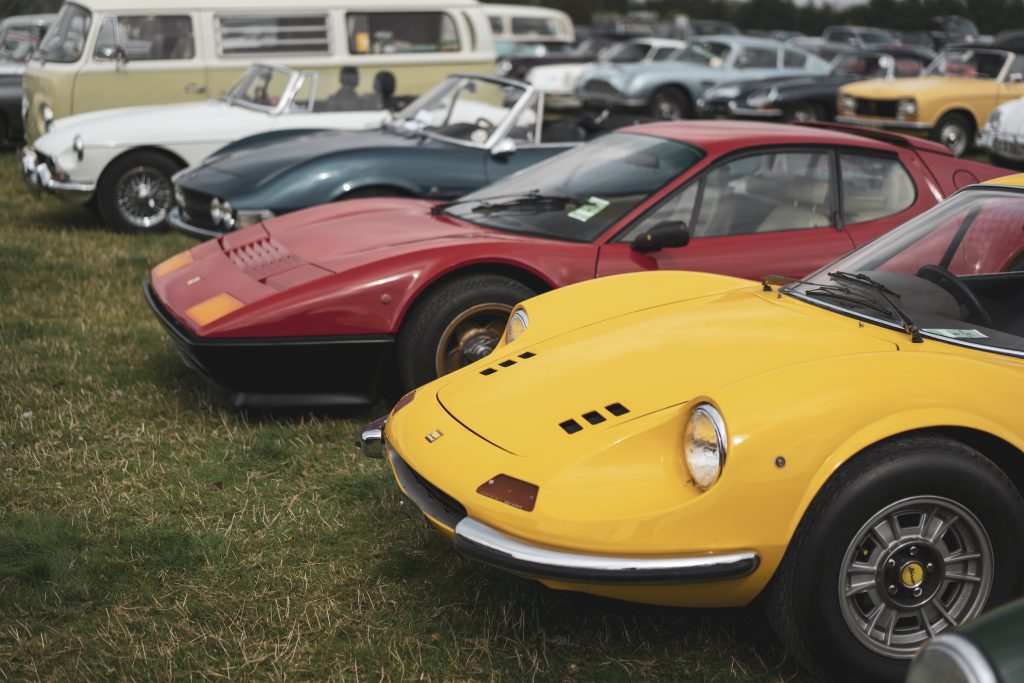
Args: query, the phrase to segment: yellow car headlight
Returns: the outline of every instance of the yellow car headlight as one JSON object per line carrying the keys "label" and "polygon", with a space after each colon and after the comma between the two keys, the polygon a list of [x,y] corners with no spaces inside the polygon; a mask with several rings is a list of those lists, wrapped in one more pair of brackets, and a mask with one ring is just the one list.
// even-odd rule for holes
{"label": "yellow car headlight", "polygon": [[514,341],[526,331],[528,327],[529,321],[526,311],[522,308],[517,308],[511,315],[506,327],[505,336],[505,343],[508,344]]}
{"label": "yellow car headlight", "polygon": [[727,435],[724,421],[718,410],[709,403],[701,403],[693,410],[684,431],[684,451],[686,466],[695,485],[702,490],[706,490],[718,481],[721,474],[727,451]]}

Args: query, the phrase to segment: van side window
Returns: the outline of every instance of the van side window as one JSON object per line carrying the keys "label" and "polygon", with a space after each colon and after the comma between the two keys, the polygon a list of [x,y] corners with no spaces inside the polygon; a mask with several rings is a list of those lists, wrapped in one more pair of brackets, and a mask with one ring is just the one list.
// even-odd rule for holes
{"label": "van side window", "polygon": [[553,19],[535,17],[512,17],[512,35],[521,35],[557,36],[559,31]]}
{"label": "van side window", "polygon": [[327,14],[295,14],[286,16],[266,15],[223,14],[216,17],[217,46],[219,56],[263,54],[331,54]]}
{"label": "van side window", "polygon": [[454,21],[448,14],[439,12],[382,12],[378,13],[348,13],[347,18],[349,49],[352,54],[385,54],[435,52],[453,52],[461,49]]}
{"label": "van side window", "polygon": [[112,59],[121,56],[129,61],[178,60],[192,59],[196,54],[191,16],[169,16],[145,15],[136,16],[106,17],[101,25],[94,53],[96,59]]}

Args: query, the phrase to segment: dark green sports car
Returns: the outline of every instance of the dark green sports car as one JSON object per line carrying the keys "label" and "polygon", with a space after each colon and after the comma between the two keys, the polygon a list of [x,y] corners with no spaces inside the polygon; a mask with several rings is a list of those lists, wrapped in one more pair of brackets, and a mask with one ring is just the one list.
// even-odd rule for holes
{"label": "dark green sports car", "polygon": [[176,206],[168,217],[172,226],[196,236],[211,237],[278,215],[337,200],[361,197],[392,196],[449,199],[474,191],[510,173],[557,154],[611,127],[608,119],[567,120],[545,123],[543,93],[519,81],[476,75],[453,75],[406,107],[380,130],[359,132],[323,131],[277,131],[242,139],[217,152],[198,166],[184,170],[174,177]]}

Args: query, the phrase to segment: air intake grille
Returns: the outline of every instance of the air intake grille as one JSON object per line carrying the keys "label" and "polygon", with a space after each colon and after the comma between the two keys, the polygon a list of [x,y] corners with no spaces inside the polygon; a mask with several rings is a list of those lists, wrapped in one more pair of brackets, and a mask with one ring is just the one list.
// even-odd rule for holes
{"label": "air intake grille", "polygon": [[[590,425],[598,425],[609,420],[601,410],[591,410],[580,415],[580,419],[584,422]],[[574,434],[584,430],[584,426],[577,419],[569,419],[559,423],[559,427],[568,434]],[[620,417],[630,412],[623,404],[617,402],[605,406],[603,410],[613,417]]]}
{"label": "air intake grille", "polygon": [[225,252],[233,264],[248,276],[262,281],[301,265],[300,261],[290,254],[286,249],[271,238],[267,237],[259,240]]}
{"label": "air intake grille", "polygon": [[509,368],[516,365],[520,360],[527,360],[536,356],[538,354],[528,351],[521,353],[517,356],[518,360],[513,358],[509,358],[497,363],[496,366],[492,366],[480,371],[480,374],[484,376],[489,376],[498,372],[500,368]]}

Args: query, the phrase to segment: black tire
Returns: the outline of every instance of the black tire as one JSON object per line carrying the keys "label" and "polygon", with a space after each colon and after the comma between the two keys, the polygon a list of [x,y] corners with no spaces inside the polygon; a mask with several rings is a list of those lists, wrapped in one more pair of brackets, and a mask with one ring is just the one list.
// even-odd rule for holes
{"label": "black tire", "polygon": [[[846,571],[850,557],[878,559],[879,567],[906,567],[901,558],[893,565],[881,542],[869,553],[853,543],[864,534],[863,525],[888,507],[923,497],[952,502],[972,514],[986,535],[993,553],[981,574],[992,578],[986,601],[978,589],[972,609],[989,608],[1006,601],[1023,589],[1021,576],[1024,569],[1024,500],[1004,472],[977,451],[957,441],[939,437],[915,436],[882,443],[867,450],[843,467],[823,486],[805,515],[767,592],[768,615],[780,640],[802,664],[823,679],[839,681],[902,681],[910,660],[879,654],[863,643],[847,620],[858,597],[839,596],[849,576],[862,575]],[[947,595],[944,585],[947,565],[941,561],[929,571],[935,593],[918,598],[907,597],[911,588],[885,577],[871,585],[886,587],[879,594],[895,589],[900,592],[893,599],[923,599],[928,610],[934,610],[935,598]],[[965,515],[962,522],[951,522],[945,531],[938,532],[941,543],[970,517]],[[924,540],[908,551],[932,558]],[[900,612],[893,610],[895,616],[885,619],[886,625],[904,623]],[[936,511],[932,519],[935,524],[943,520]],[[891,599],[881,595],[880,605]]]}
{"label": "black tire", "polygon": [[824,121],[829,120],[828,114],[823,106],[819,104],[811,102],[805,102],[794,105],[788,109],[785,114],[785,120],[788,122],[801,122]]}
{"label": "black tire", "polygon": [[652,117],[661,120],[687,119],[692,117],[693,109],[691,100],[686,91],[676,86],[665,86],[655,91],[650,100],[650,113]]}
{"label": "black tire", "polygon": [[169,156],[153,151],[138,151],[129,153],[115,160],[104,171],[97,186],[96,195],[96,204],[101,218],[107,226],[119,232],[132,233],[162,230],[167,228],[167,215],[172,207],[174,194],[170,178],[184,166]]}
{"label": "black tire", "polygon": [[932,130],[929,136],[932,140],[944,145],[957,157],[961,156],[971,148],[974,134],[974,125],[968,117],[960,113],[952,112],[943,116]]}
{"label": "black tire", "polygon": [[418,301],[403,323],[398,339],[398,358],[399,376],[406,391],[433,380],[445,372],[439,370],[439,346],[450,347],[453,326],[468,315],[464,322],[472,321],[475,314],[480,321],[488,320],[490,329],[466,340],[465,356],[459,364],[464,365],[487,354],[500,337],[505,321],[495,324],[503,311],[505,319],[516,304],[535,295],[534,291],[522,283],[510,278],[493,274],[480,274],[461,277],[443,284]]}

